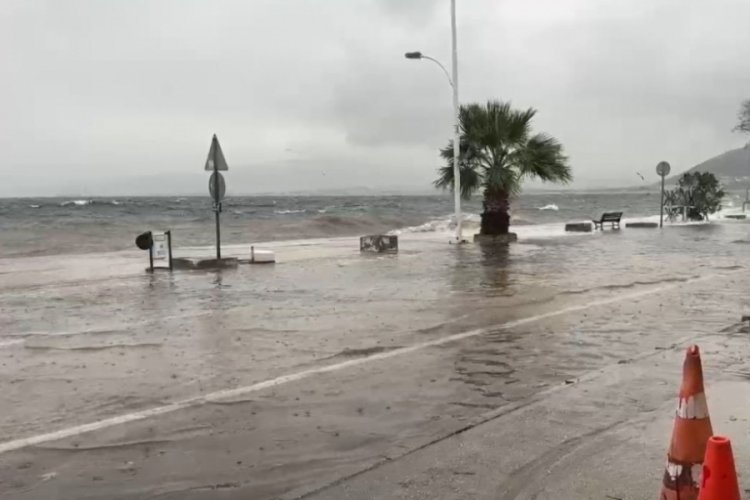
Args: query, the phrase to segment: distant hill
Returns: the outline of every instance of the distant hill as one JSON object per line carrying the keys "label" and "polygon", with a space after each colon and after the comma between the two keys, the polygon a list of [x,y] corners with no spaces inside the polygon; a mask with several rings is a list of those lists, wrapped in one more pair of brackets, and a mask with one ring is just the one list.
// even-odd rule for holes
{"label": "distant hill", "polygon": [[[717,176],[724,185],[729,188],[750,186],[750,147],[746,146],[742,148],[733,149],[705,161],[688,170],[688,172],[700,171],[701,172],[710,172]],[[668,182],[675,183],[682,174],[668,178]]]}

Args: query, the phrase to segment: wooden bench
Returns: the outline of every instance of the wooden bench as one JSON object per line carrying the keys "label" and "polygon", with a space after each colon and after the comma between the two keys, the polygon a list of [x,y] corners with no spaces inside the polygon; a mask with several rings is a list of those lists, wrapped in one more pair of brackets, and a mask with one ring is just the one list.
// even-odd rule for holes
{"label": "wooden bench", "polygon": [[595,229],[603,229],[605,224],[611,224],[612,229],[619,229],[620,225],[620,221],[622,216],[622,212],[612,212],[608,213],[605,213],[602,215],[600,220],[591,220],[594,224]]}

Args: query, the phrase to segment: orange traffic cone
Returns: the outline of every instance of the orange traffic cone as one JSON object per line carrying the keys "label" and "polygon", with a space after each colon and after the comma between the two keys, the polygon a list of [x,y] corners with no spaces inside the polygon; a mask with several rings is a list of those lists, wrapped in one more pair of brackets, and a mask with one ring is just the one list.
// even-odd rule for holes
{"label": "orange traffic cone", "polygon": [[740,500],[740,492],[730,440],[726,437],[714,436],[709,439],[704,462],[699,500]]}
{"label": "orange traffic cone", "polygon": [[683,367],[683,378],[680,390],[672,437],[667,460],[660,500],[698,500],[700,476],[708,439],[713,434],[704,389],[701,359],[698,346],[692,345],[687,351]]}

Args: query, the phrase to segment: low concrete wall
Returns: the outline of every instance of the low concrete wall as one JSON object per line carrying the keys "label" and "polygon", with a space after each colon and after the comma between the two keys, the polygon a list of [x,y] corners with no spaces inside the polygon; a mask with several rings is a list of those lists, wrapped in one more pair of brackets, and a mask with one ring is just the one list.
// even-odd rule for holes
{"label": "low concrete wall", "polygon": [[658,228],[658,223],[654,222],[628,222],[630,223],[626,223],[626,228]]}
{"label": "low concrete wall", "polygon": [[212,259],[198,260],[195,264],[195,269],[208,270],[223,269],[232,268],[236,268],[239,262],[237,258],[223,258],[221,259]]}
{"label": "low concrete wall", "polygon": [[195,264],[192,260],[185,258],[173,258],[173,269],[178,270],[191,270],[196,268]]}
{"label": "low concrete wall", "polygon": [[592,232],[593,224],[589,222],[578,222],[574,223],[567,223],[565,226],[565,232]]}
{"label": "low concrete wall", "polygon": [[504,235],[486,235],[478,234],[474,235],[474,241],[484,243],[484,242],[497,243],[508,243],[517,241],[517,234],[511,232]]}
{"label": "low concrete wall", "polygon": [[238,266],[239,260],[231,257],[218,260],[214,258],[208,259],[182,258],[173,258],[173,268],[176,270],[211,270],[231,268],[235,268]]}

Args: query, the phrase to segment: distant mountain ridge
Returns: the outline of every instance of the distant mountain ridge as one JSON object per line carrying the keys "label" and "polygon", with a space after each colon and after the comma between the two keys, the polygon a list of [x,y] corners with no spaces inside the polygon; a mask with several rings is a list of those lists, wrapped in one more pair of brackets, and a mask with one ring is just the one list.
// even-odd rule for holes
{"label": "distant mountain ridge", "polygon": [[[745,186],[750,185],[750,145],[727,151],[703,162],[688,170],[688,172],[710,172],[717,176],[726,187]],[[682,174],[667,179],[672,182],[676,182]]]}

